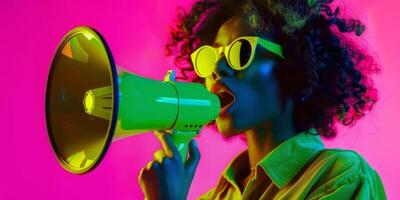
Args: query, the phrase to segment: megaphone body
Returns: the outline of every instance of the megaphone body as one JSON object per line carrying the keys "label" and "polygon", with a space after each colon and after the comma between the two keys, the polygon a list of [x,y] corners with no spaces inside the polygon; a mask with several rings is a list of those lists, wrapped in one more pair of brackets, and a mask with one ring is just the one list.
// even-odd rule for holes
{"label": "megaphone body", "polygon": [[198,83],[192,83],[176,82],[174,71],[168,71],[163,81],[154,80],[136,75],[115,66],[110,50],[105,41],[99,33],[88,27],[78,27],[66,34],[59,46],[53,59],[48,81],[46,95],[46,119],[50,141],[60,164],[68,171],[79,174],[87,172],[96,167],[104,156],[111,142],[118,139],[154,130],[164,130],[170,133],[182,159],[186,160],[187,144],[193,137],[197,135],[203,126],[218,116],[220,111],[220,103],[218,97],[206,90],[204,86]]}

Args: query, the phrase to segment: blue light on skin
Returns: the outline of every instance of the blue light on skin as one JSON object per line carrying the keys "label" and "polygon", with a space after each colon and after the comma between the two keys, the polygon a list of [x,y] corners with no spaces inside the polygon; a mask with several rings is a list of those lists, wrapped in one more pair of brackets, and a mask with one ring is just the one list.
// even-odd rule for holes
{"label": "blue light on skin", "polygon": [[272,73],[273,66],[274,62],[270,60],[269,62],[268,59],[265,63],[264,62],[260,68],[261,77],[262,76],[267,76]]}
{"label": "blue light on skin", "polygon": [[[276,69],[280,67],[277,57],[271,56],[271,53],[258,45],[256,51],[255,58],[249,67],[241,71],[237,71],[233,69],[228,65],[224,56],[219,60],[212,76],[205,78],[206,86],[210,89],[214,84],[221,83],[230,89],[235,97],[235,102],[226,112],[216,119],[216,123],[219,131],[224,137],[228,138],[243,133],[246,135],[248,147],[250,168],[252,168],[275,147],[280,143],[294,135],[295,131],[293,123],[293,102],[290,97],[286,97],[284,103],[280,99],[281,90],[275,72]],[[227,46],[235,39],[241,36],[252,35],[258,35],[251,32],[249,27],[243,23],[242,18],[237,16],[226,21],[220,28],[215,38],[213,46]],[[270,39],[267,34],[258,37]]]}

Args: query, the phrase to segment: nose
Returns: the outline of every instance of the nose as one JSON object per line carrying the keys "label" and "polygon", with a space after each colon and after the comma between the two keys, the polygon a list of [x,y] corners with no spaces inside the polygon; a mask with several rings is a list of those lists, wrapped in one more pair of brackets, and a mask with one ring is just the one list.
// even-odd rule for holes
{"label": "nose", "polygon": [[227,77],[234,77],[236,74],[235,70],[231,68],[227,62],[226,58],[223,56],[221,56],[221,57],[217,63],[216,64],[216,69],[213,71],[212,76],[213,80],[222,79],[220,78]]}

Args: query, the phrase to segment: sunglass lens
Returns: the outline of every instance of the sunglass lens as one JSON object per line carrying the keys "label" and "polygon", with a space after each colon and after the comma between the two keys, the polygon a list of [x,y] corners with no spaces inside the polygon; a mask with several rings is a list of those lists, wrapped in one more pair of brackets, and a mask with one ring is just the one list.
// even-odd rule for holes
{"label": "sunglass lens", "polygon": [[252,51],[252,47],[250,42],[244,39],[241,39],[232,44],[231,48],[229,52],[229,60],[231,64],[234,68],[239,69],[247,65],[250,60]]}
{"label": "sunglass lens", "polygon": [[200,50],[197,56],[195,65],[196,71],[197,72],[199,76],[204,77],[210,76],[211,75],[215,65],[215,63],[217,59],[216,55],[214,51],[211,47],[206,46]]}

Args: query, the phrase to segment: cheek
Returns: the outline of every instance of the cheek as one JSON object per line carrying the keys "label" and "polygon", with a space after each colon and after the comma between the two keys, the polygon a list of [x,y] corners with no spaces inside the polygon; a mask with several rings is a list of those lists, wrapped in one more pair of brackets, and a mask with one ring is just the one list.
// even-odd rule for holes
{"label": "cheek", "polygon": [[278,83],[275,78],[267,78],[265,79],[261,79],[260,83],[257,88],[260,93],[259,98],[259,99],[263,104],[264,111],[269,119],[278,116],[280,113],[280,91]]}
{"label": "cheek", "polygon": [[264,68],[263,71],[259,71],[252,76],[248,79],[241,84],[240,89],[237,95],[237,100],[235,109],[232,115],[234,125],[238,128],[246,128],[257,125],[266,121],[274,118],[279,115],[279,88],[276,80],[271,74],[271,68]]}
{"label": "cheek", "polygon": [[241,90],[237,95],[237,101],[235,104],[232,114],[233,125],[235,129],[244,129],[252,127],[272,118],[272,117],[276,115],[274,96],[271,91],[267,91],[260,87],[252,85],[247,85],[242,88],[246,88],[246,90]]}
{"label": "cheek", "polygon": [[259,103],[263,104],[264,112],[267,112],[269,116],[278,114],[279,103],[280,89],[278,82],[273,69],[276,67],[272,61],[268,61],[270,62],[265,62],[261,64],[256,69],[251,79],[251,83],[254,87],[254,89],[258,94],[258,99]]}

